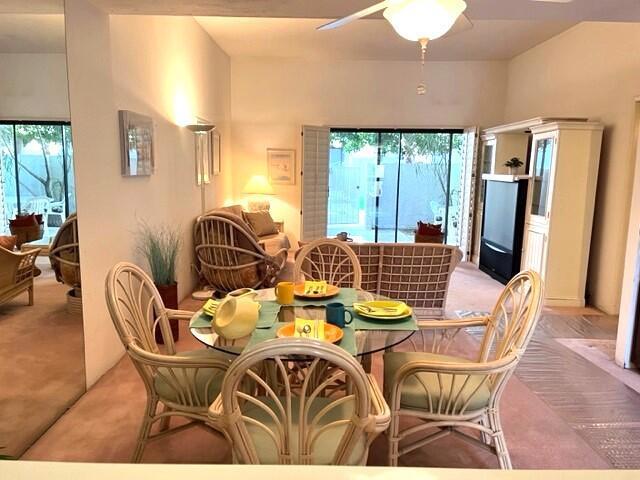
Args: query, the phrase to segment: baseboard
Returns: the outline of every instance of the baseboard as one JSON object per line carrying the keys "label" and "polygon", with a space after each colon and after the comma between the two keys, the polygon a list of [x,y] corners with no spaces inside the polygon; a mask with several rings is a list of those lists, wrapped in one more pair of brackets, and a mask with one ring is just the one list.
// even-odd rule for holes
{"label": "baseboard", "polygon": [[546,297],[544,301],[544,305],[550,307],[576,307],[581,308],[586,306],[584,298],[579,299],[575,298],[550,298]]}

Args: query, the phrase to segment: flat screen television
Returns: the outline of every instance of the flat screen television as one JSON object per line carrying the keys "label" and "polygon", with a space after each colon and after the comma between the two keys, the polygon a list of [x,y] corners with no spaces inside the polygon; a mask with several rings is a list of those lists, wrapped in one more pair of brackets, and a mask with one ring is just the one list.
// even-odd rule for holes
{"label": "flat screen television", "polygon": [[515,182],[488,181],[486,185],[483,239],[510,252],[513,248],[518,200],[519,184]]}

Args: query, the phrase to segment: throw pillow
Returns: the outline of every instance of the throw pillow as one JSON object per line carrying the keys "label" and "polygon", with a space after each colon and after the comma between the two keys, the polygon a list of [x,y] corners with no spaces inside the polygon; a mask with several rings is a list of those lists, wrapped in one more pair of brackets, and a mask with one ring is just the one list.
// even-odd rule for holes
{"label": "throw pillow", "polygon": [[241,218],[242,218],[243,213],[243,209],[241,205],[232,205],[228,206],[222,207],[219,210],[225,211],[233,214]]}
{"label": "throw pillow", "polygon": [[4,248],[10,251],[14,250],[17,243],[18,237],[14,235],[10,236],[0,236],[0,247]]}
{"label": "throw pillow", "polygon": [[256,235],[260,237],[266,235],[277,234],[278,230],[269,212],[267,211],[260,211],[256,212],[244,212],[244,218]]}

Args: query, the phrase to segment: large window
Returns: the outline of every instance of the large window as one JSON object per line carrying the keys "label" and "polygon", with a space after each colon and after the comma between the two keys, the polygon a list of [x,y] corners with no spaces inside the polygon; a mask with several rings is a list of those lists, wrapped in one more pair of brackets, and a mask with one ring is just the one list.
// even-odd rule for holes
{"label": "large window", "polygon": [[66,217],[76,209],[73,163],[73,155],[70,124],[65,122],[0,122],[0,232],[8,230],[8,221],[20,213],[34,213],[43,215],[46,236],[53,236]]}
{"label": "large window", "polygon": [[345,230],[355,241],[374,242],[413,242],[417,221],[441,224],[448,244],[458,244],[459,235],[460,199],[462,184],[464,134],[461,130],[356,130],[332,129],[331,136],[327,235],[332,236]]}

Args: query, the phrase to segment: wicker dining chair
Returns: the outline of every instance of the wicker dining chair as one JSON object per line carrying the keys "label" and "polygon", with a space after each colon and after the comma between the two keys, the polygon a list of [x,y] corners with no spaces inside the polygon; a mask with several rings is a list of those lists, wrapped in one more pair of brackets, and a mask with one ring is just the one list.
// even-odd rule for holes
{"label": "wicker dining chair", "polygon": [[318,239],[305,245],[297,252],[293,275],[294,282],[303,278],[311,280],[324,280],[333,285],[341,287],[361,288],[362,271],[358,258],[350,247],[343,241],[332,239]]}
{"label": "wicker dining chair", "polygon": [[50,262],[58,282],[66,284],[75,289],[80,293],[81,287],[81,280],[79,250],[79,242],[77,218],[77,214],[71,213],[60,227],[51,244],[49,255]]}
{"label": "wicker dining chair", "polygon": [[[339,347],[322,341],[298,338],[282,338],[260,343],[238,357],[230,367],[222,385],[222,393],[210,408],[212,418],[225,417],[234,453],[234,461],[246,464],[301,464],[366,465],[369,447],[376,436],[387,428],[389,423],[389,409],[373,377],[365,373],[354,357]],[[297,378],[300,370],[294,370],[293,381],[291,366],[296,363],[292,358],[304,359],[308,366],[304,370],[305,377],[300,384]],[[274,375],[260,375],[264,367]]]}
{"label": "wicker dining chair", "polygon": [[[219,394],[223,378],[230,361],[224,354],[203,350],[176,352],[169,322],[170,319],[190,319],[193,312],[166,309],[151,278],[137,266],[123,262],[115,265],[108,274],[106,281],[106,300],[113,323],[127,352],[144,383],[147,393],[147,404],[132,461],[140,462],[147,440],[159,438],[197,424],[206,424],[224,435],[223,420],[208,415],[208,408]],[[189,423],[169,429],[169,421],[172,416],[189,417]],[[164,352],[160,351],[155,339],[155,330],[159,326],[164,342]],[[160,421],[159,432],[151,436],[151,428],[156,421]],[[165,408],[159,410],[159,403]]]}
{"label": "wicker dining chair", "polygon": [[[400,456],[450,434],[454,434],[495,454],[502,469],[511,469],[512,465],[500,419],[500,400],[504,389],[520,360],[532,336],[542,308],[543,288],[539,273],[525,270],[512,279],[504,289],[490,315],[474,319],[430,321],[420,324],[423,329],[457,332],[466,327],[484,327],[484,334],[476,362],[443,354],[450,343],[451,335],[442,342],[434,342],[432,352],[392,352],[384,354],[384,381],[385,395],[391,407],[391,423],[388,435],[388,462],[395,467]],[[409,417],[422,421],[416,425],[400,430],[400,417]],[[480,439],[460,430],[466,428],[480,432]],[[400,445],[408,437],[415,438]]]}
{"label": "wicker dining chair", "polygon": [[287,258],[287,248],[282,248],[273,255],[269,255],[264,249],[255,235],[240,218],[233,214],[225,212],[217,212],[213,214],[203,215],[197,219],[194,230],[195,266],[203,282],[221,292],[228,292],[242,288],[266,288],[272,286],[277,276],[284,266]]}

